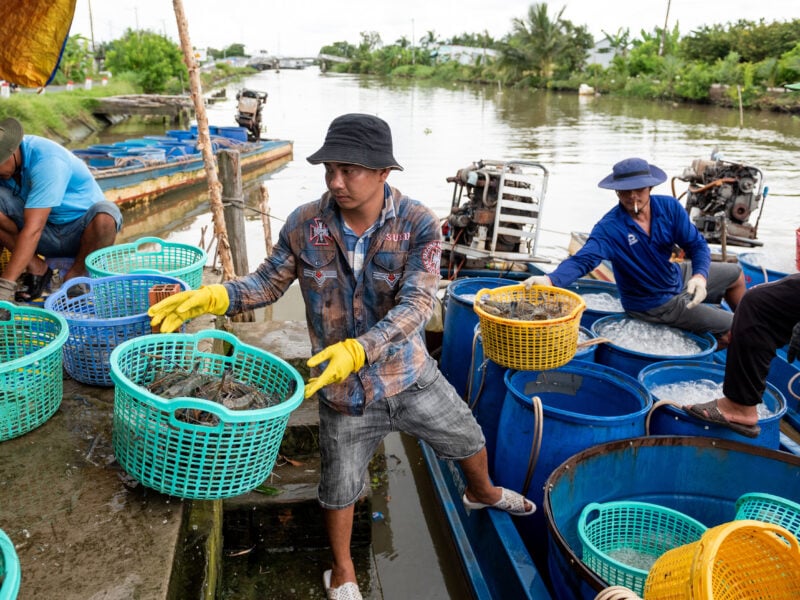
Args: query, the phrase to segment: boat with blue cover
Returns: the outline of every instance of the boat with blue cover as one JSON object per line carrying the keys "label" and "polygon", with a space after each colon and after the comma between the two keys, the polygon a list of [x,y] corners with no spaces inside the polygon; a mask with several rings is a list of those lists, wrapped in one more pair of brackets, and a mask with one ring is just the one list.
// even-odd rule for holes
{"label": "boat with blue cover", "polygon": [[[150,135],[109,144],[100,144],[74,150],[74,154],[86,162],[108,200],[121,206],[150,201],[167,193],[203,183],[207,177],[201,150],[198,146],[197,127],[186,130],[167,130],[164,135]],[[238,151],[243,176],[272,170],[292,159],[293,143],[287,140],[264,140],[248,141],[248,131],[243,127],[227,127],[209,126],[212,147],[215,154],[223,150]]]}

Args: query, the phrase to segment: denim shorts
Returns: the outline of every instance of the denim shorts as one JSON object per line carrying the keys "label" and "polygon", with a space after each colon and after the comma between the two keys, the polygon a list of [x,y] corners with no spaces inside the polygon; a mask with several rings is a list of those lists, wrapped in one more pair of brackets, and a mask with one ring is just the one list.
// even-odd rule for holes
{"label": "denim shorts", "polygon": [[645,312],[629,311],[630,316],[650,322],[668,325],[698,333],[710,332],[717,337],[728,332],[732,325],[733,313],[717,305],[723,300],[725,291],[736,281],[742,272],[741,267],[735,263],[711,262],[707,283],[707,295],[704,302],[688,310],[687,305],[691,298],[685,290],[685,286],[692,274],[690,264],[682,262],[681,267],[684,280],[684,291],[660,306]]}
{"label": "denim shorts", "polygon": [[320,445],[322,464],[318,495],[319,503],[325,509],[341,509],[351,505],[361,496],[367,483],[367,471],[370,460],[387,434],[394,431],[405,432],[429,444],[440,458],[458,461],[473,456],[484,447],[485,442],[482,431],[467,405],[441,373],[433,359],[429,359],[416,383],[397,395],[375,401],[367,406],[362,416],[343,415],[320,402]]}
{"label": "denim shorts", "polygon": [[[46,223],[39,240],[36,252],[46,257],[73,257],[77,255],[81,237],[89,224],[100,213],[111,215],[115,220],[118,233],[121,229],[123,220],[121,212],[117,205],[109,201],[100,201],[91,206],[81,217],[69,223],[59,224]],[[6,194],[0,192],[0,211],[12,220],[20,231],[24,224],[23,212],[24,204],[20,198],[10,193]]]}

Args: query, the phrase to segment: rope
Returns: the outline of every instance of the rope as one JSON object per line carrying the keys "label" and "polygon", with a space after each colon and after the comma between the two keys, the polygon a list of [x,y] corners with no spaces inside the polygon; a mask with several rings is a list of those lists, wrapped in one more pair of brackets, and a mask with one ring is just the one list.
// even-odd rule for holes
{"label": "rope", "polygon": [[615,585],[606,588],[596,595],[595,600],[642,600],[642,598],[633,591],[623,586]]}
{"label": "rope", "polygon": [[682,405],[670,400],[660,400],[655,402],[648,413],[645,423],[645,431],[646,435],[650,435],[650,424],[651,418],[653,414],[656,409],[666,405],[670,405],[675,407],[683,411]]}
{"label": "rope", "polygon": [[787,385],[787,389],[789,392],[795,399],[800,400],[800,396],[791,389],[794,383],[800,376],[800,371],[791,377]]}
{"label": "rope", "polygon": [[536,464],[537,464],[541,447],[543,422],[543,410],[541,401],[538,396],[532,396],[531,399],[534,416],[534,429],[530,455],[525,480],[521,492],[523,496],[527,496]]}

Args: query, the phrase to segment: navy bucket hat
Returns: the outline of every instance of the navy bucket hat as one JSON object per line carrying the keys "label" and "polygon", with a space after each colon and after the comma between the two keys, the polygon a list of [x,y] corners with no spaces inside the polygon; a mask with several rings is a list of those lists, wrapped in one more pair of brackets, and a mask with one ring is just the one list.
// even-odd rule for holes
{"label": "navy bucket hat", "polygon": [[403,170],[393,155],[392,137],[390,127],[384,120],[370,114],[350,113],[338,117],[330,123],[323,146],[315,153],[307,157],[308,162],[315,164],[330,162],[353,164],[376,170],[386,168]]}
{"label": "navy bucket hat", "polygon": [[23,137],[23,128],[19,121],[12,117],[9,117],[4,119],[0,120],[0,163],[4,162],[9,159],[14,152],[21,144]]}
{"label": "navy bucket hat", "polygon": [[631,190],[655,186],[665,181],[668,177],[664,171],[640,158],[629,158],[616,163],[613,167],[612,173],[598,183],[598,187],[606,189],[619,190]]}

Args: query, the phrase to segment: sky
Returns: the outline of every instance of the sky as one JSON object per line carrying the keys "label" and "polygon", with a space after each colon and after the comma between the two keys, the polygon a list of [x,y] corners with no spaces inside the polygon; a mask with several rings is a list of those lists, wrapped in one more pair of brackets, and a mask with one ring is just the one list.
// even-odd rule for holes
{"label": "sky", "polygon": [[[512,19],[525,17],[532,2],[525,0],[408,0],[401,2],[382,0],[347,0],[340,2],[325,0],[182,0],[188,23],[189,36],[194,47],[224,48],[234,43],[243,43],[248,54],[264,52],[281,56],[314,57],[322,46],[341,41],[358,44],[361,32],[377,32],[386,45],[404,37],[418,41],[432,30],[440,40],[462,33],[487,33],[497,39],[511,31]],[[595,38],[603,38],[603,31],[613,34],[627,27],[636,38],[642,29],[648,32],[667,23],[670,31],[677,22],[682,36],[703,25],[723,24],[740,20],[788,21],[800,17],[796,0],[606,0],[570,0],[563,2],[546,2],[552,18],[564,7],[562,17],[577,25],[586,25]],[[78,0],[70,35],[80,34],[98,43],[119,38],[127,28],[152,30],[179,41],[174,5],[171,0]]]}

